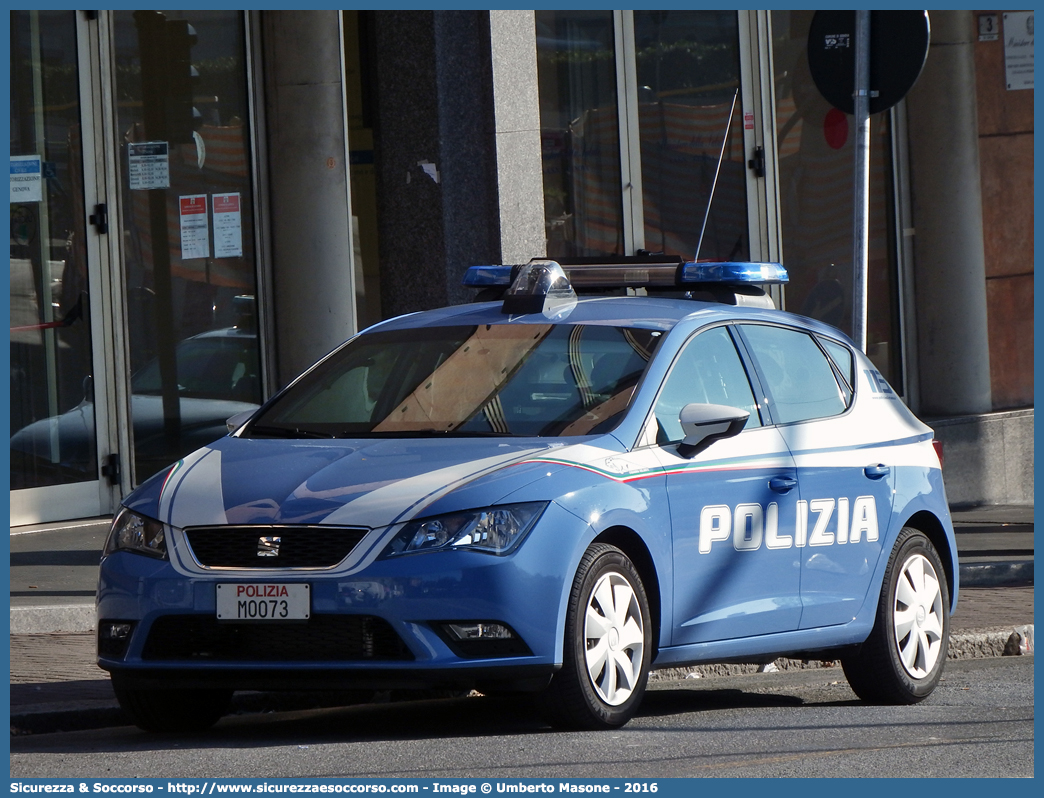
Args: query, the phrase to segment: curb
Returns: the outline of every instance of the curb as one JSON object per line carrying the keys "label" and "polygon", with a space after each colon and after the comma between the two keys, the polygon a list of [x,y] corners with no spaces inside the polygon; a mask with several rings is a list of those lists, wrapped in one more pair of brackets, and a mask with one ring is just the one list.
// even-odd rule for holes
{"label": "curb", "polygon": [[1002,587],[1029,586],[1033,585],[1033,560],[1021,560],[1019,561],[982,562],[963,563],[959,565],[959,587]]}
{"label": "curb", "polygon": [[93,604],[86,604],[18,607],[10,607],[10,634],[45,634],[61,632],[89,632],[95,629],[95,608]]}
{"label": "curb", "polygon": [[[131,725],[114,699],[38,705],[34,711],[12,711],[10,719],[11,736],[60,732],[69,732]],[[948,656],[950,660],[987,658],[1033,654],[1034,626],[1030,625],[971,631],[951,635]],[[255,714],[271,712],[296,711],[364,703],[344,693],[269,693],[243,692],[234,697],[230,714]],[[716,664],[684,669],[678,668],[655,671],[650,676],[650,682],[665,682],[698,678],[834,667],[836,662],[809,661],[780,659],[769,665],[738,665]]]}
{"label": "curb", "polygon": [[[1034,624],[951,633],[947,659],[952,660],[987,658],[1006,656],[1030,655],[1034,654]],[[837,665],[837,661],[802,660],[780,658],[767,665],[737,664],[714,664],[685,668],[673,668],[655,671],[650,676],[650,681],[669,681],[709,677],[752,674],[756,673],[825,668]]]}

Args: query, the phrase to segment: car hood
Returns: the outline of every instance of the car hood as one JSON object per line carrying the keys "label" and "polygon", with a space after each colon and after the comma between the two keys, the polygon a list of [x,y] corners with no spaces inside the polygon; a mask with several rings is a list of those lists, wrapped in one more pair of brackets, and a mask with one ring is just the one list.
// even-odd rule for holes
{"label": "car hood", "polygon": [[[553,448],[558,457],[574,447],[541,439],[505,439],[311,440],[275,440],[226,437],[192,454],[144,484],[124,501],[129,508],[177,527],[230,524],[313,524],[378,527],[414,518],[432,505],[456,490],[482,479],[481,503],[491,504],[548,473],[548,465],[533,462]],[[619,445],[608,436],[600,440],[617,449]],[[473,490],[467,492],[472,501],[478,498]],[[580,447],[589,451],[593,440]]]}

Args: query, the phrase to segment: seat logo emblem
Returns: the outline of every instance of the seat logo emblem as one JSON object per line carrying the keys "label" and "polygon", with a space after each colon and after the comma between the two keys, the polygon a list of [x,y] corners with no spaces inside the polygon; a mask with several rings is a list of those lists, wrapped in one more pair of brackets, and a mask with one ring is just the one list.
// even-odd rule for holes
{"label": "seat logo emblem", "polygon": [[257,549],[257,557],[278,557],[281,541],[281,537],[277,536],[263,536],[258,538]]}

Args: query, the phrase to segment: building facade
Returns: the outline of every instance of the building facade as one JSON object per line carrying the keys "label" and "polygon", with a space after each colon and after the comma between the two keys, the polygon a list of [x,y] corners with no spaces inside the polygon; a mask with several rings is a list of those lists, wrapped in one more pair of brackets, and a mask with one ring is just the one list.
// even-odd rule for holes
{"label": "building facade", "polygon": [[[777,299],[784,308],[850,329],[852,314],[853,118],[827,105],[813,84],[806,55],[812,12],[678,11],[147,11],[11,11],[11,526],[106,515],[136,484],[224,431],[226,418],[255,406],[352,333],[393,315],[470,300],[459,279],[475,263],[660,252],[692,259],[782,260],[792,279]],[[872,117],[867,353],[914,410],[935,426],[944,446],[951,503],[1032,503],[1033,357],[1033,158],[1032,13],[996,11],[931,12],[931,48],[923,72],[905,101]]]}

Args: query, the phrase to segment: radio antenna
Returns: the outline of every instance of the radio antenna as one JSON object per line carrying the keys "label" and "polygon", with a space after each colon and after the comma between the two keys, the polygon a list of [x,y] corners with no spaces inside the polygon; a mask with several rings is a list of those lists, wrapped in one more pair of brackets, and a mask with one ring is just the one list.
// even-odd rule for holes
{"label": "radio antenna", "polygon": [[698,261],[698,257],[700,252],[718,179],[730,128],[736,105],[739,93],[739,87],[735,91],[730,110],[727,120],[716,169],[696,250],[694,261]]}

